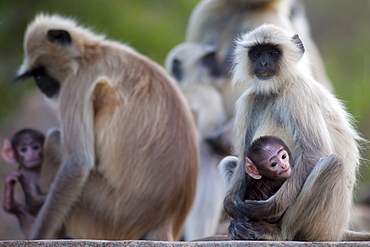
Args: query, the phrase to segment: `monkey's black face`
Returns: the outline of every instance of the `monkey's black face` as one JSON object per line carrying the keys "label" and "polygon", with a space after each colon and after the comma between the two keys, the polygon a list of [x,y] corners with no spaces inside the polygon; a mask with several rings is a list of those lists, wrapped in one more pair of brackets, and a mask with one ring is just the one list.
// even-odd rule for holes
{"label": "monkey's black face", "polygon": [[53,97],[54,96],[58,93],[60,88],[60,84],[58,81],[51,77],[47,75],[44,68],[40,67],[36,67],[36,68],[30,70],[19,76],[14,79],[14,82],[19,81],[17,80],[25,79],[31,76],[33,76],[39,89],[49,98]]}
{"label": "monkey's black face", "polygon": [[279,61],[281,56],[281,52],[276,46],[270,45],[259,45],[252,47],[249,51],[248,55],[252,65],[252,71],[258,79],[263,80],[268,80],[277,73],[279,66]]}

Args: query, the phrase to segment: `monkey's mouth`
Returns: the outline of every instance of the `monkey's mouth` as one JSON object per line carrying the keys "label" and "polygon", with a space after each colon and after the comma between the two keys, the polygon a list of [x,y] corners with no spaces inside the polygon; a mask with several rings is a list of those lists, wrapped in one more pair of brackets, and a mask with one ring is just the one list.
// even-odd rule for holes
{"label": "monkey's mouth", "polygon": [[33,167],[38,165],[42,162],[41,161],[40,159],[33,159],[31,160],[26,160],[24,161],[25,165],[25,166],[29,167]]}
{"label": "monkey's mouth", "polygon": [[255,74],[258,79],[261,80],[267,80],[271,78],[274,74],[272,72],[268,71],[261,71]]}
{"label": "monkey's mouth", "polygon": [[280,173],[280,175],[285,176],[289,176],[290,174],[290,170],[292,169],[289,168],[285,170]]}
{"label": "monkey's mouth", "polygon": [[32,69],[31,69],[16,77],[13,81],[13,83],[17,81],[25,79],[29,77],[33,76],[38,87],[45,95],[49,98],[57,94],[60,88],[60,83],[56,80],[48,75],[43,67],[36,67]]}

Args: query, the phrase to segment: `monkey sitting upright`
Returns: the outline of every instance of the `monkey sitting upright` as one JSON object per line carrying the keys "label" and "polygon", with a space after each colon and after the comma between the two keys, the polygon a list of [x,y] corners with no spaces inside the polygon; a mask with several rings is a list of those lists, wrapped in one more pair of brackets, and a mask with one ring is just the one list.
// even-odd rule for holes
{"label": "monkey sitting upright", "polygon": [[36,84],[57,112],[61,127],[60,150],[61,163],[44,204],[36,218],[28,238],[33,239],[56,238],[60,228],[64,226],[70,238],[105,239],[115,240],[130,239],[175,240],[179,238],[185,219],[193,204],[197,181],[199,156],[195,128],[189,107],[175,82],[170,77],[159,65],[125,45],[118,42],[111,41],[77,24],[74,20],[55,15],[50,16],[41,14],[27,27],[24,42],[25,57],[16,79],[34,77]]}
{"label": "monkey sitting upright", "polygon": [[[18,218],[22,231],[27,235],[38,212],[45,201],[46,195],[41,192],[39,185],[41,165],[43,158],[43,146],[45,139],[44,134],[37,130],[33,129],[22,129],[15,133],[11,141],[9,139],[5,139],[2,149],[2,156],[7,163],[12,164],[18,164],[19,166],[17,171],[7,177],[5,181],[5,193],[3,205],[5,211],[13,214]],[[17,181],[22,187],[25,197],[25,205],[23,205],[14,199],[14,187]]]}
{"label": "monkey sitting upright", "polygon": [[[246,90],[237,101],[235,119],[235,135],[237,139],[234,146],[239,158],[226,158],[219,164],[231,163],[235,170],[229,180],[230,182],[224,203],[225,212],[234,219],[229,228],[229,236],[234,239],[292,240],[311,241],[370,240],[370,234],[347,231],[353,200],[353,189],[356,182],[356,174],[360,161],[360,145],[363,140],[353,126],[350,115],[345,110],[343,104],[313,78],[309,70],[310,66],[305,55],[305,48],[298,36],[274,25],[263,25],[242,36],[236,43],[233,73],[233,83],[245,86]],[[277,192],[266,200],[249,200],[245,197],[249,179],[245,172],[245,154],[254,139],[265,135],[279,136],[291,148],[294,171]],[[282,216],[279,227],[274,227],[272,231],[259,223],[261,219],[268,219]],[[241,216],[253,221],[240,220]],[[227,170],[225,176],[230,174]]]}

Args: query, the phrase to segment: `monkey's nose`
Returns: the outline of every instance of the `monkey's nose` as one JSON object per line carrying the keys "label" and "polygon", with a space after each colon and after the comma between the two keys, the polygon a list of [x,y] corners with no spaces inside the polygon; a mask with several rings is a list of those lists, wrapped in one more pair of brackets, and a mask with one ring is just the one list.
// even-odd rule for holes
{"label": "monkey's nose", "polygon": [[260,65],[264,67],[265,66],[267,65],[267,62],[260,62]]}

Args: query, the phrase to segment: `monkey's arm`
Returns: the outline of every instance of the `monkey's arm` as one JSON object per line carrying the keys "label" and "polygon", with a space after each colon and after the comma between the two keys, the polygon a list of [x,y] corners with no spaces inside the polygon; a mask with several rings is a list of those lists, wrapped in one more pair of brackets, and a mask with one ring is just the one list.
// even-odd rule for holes
{"label": "monkey's arm", "polygon": [[22,205],[16,201],[15,202],[14,195],[14,186],[15,184],[18,180],[21,175],[18,171],[8,176],[5,181],[5,192],[3,206],[4,210],[15,215],[18,219],[21,228],[23,232],[27,235],[29,232],[34,221],[35,217],[27,210],[26,206]]}
{"label": "monkey's arm", "polygon": [[[95,105],[95,101],[104,97],[104,94],[94,82],[94,89],[90,96],[86,97],[84,104],[76,104],[76,101],[66,100],[60,104],[64,108],[60,110],[62,122],[62,131],[63,135],[62,142],[62,149],[67,157],[59,169],[55,179],[47,196],[46,200],[37,217],[29,238],[34,239],[52,238],[61,227],[71,208],[78,199],[82,191],[91,171],[95,165],[95,158],[94,121],[94,112],[98,112],[100,109],[94,109]],[[71,98],[78,98],[77,92],[71,92]],[[69,113],[73,108],[74,114]]]}
{"label": "monkey's arm", "polygon": [[58,128],[52,128],[47,131],[46,137],[43,148],[43,162],[41,167],[40,176],[40,188],[43,193],[47,193],[49,191],[51,184],[55,178],[58,171],[62,163],[61,142],[61,130]]}
{"label": "monkey's arm", "polygon": [[61,227],[63,221],[69,212],[70,209],[76,201],[82,190],[93,164],[82,158],[72,156],[67,161],[63,163],[49,192],[45,202],[38,215],[33,228],[29,237],[31,239],[35,239],[52,238],[54,233]]}
{"label": "monkey's arm", "polygon": [[19,172],[16,172],[6,177],[5,182],[5,188],[4,192],[5,192],[3,204],[3,207],[5,211],[16,214],[20,205],[19,203],[15,201],[14,196],[14,188],[15,184],[19,179],[21,175]]}

